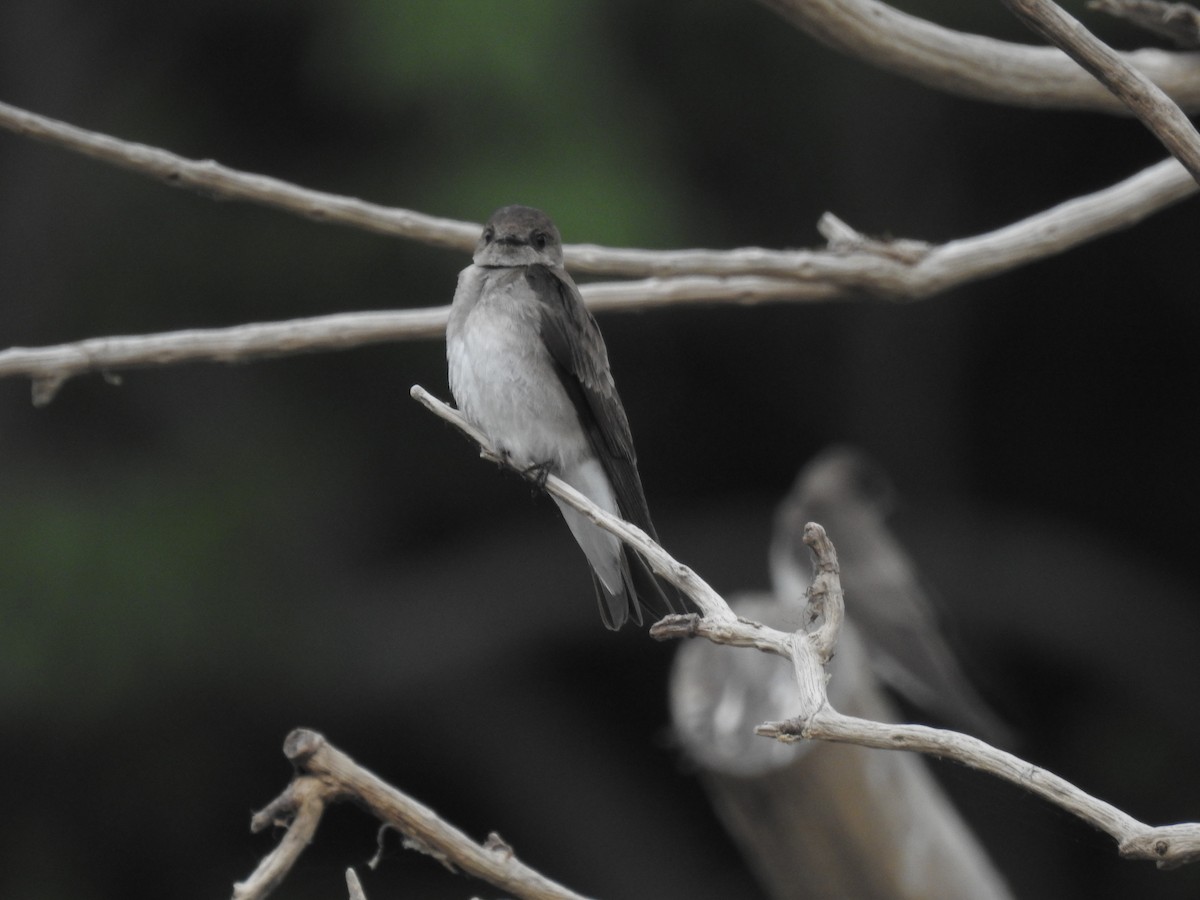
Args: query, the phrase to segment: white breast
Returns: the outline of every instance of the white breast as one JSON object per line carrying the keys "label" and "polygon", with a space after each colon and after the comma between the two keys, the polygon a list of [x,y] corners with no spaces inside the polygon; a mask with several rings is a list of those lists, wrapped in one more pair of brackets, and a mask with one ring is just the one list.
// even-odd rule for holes
{"label": "white breast", "polygon": [[450,388],[462,412],[519,466],[551,462],[556,474],[590,453],[574,407],[560,381],[539,332],[540,304],[519,269],[487,269],[471,266],[460,277],[447,334]]}

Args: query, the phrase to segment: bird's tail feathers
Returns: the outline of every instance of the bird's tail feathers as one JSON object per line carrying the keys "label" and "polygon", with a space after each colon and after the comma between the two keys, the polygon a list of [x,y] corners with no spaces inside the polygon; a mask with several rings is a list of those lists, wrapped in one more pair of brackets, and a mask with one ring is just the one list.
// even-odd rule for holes
{"label": "bird's tail feathers", "polygon": [[611,592],[596,574],[593,568],[592,577],[601,617],[604,625],[611,630],[618,630],[629,620],[640,626],[642,622],[639,606],[635,603],[630,603],[630,588],[624,584],[619,592]]}
{"label": "bird's tail feathers", "polygon": [[610,591],[593,569],[593,581],[602,620],[608,629],[617,630],[630,621],[639,627],[644,624],[643,609],[652,622],[670,614],[682,611],[683,603],[673,585],[661,583],[641,556],[628,547],[621,547],[621,590],[617,592]]}
{"label": "bird's tail feathers", "polygon": [[623,550],[626,559],[628,575],[627,584],[632,584],[637,600],[637,604],[656,620],[664,616],[685,611],[682,599],[674,586],[661,580],[655,575],[647,562],[635,551],[626,546]]}

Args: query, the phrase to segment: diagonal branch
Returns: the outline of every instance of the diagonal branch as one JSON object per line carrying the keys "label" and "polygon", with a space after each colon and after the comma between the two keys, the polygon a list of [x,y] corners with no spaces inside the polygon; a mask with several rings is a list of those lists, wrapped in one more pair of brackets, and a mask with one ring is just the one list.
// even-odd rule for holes
{"label": "diagonal branch", "polygon": [[252,817],[251,831],[257,833],[269,827],[287,824],[287,830],[275,849],[264,857],[249,878],[234,886],[233,900],[257,900],[268,895],[280,884],[304,850],[312,841],[327,803],[337,798],[335,789],[317,779],[309,777],[296,777],[276,799]]}
{"label": "diagonal branch", "polygon": [[1200,10],[1186,3],[1171,3],[1160,0],[1090,0],[1088,7],[1128,21],[1138,26],[1171,39],[1180,47],[1190,49],[1200,48]]}
{"label": "diagonal branch", "polygon": [[1200,183],[1200,135],[1180,108],[1150,79],[1130,65],[1118,54],[1089,32],[1081,23],[1050,0],[1000,0],[1024,23],[1059,47],[1124,103],[1189,171]]}
{"label": "diagonal branch", "polygon": [[347,197],[302,188],[272,177],[233,170],[210,160],[192,160],[161,149],[88,130],[0,102],[0,127],[122,168],[159,179],[169,185],[227,199],[241,200],[286,210],[311,219],[344,224],[451,249],[470,250],[478,236],[479,226],[401,209],[390,208]]}
{"label": "diagonal branch", "polygon": [[524,900],[585,900],[582,896],[550,880],[517,859],[510,847],[493,834],[483,844],[477,843],[423,805],[379,779],[313,731],[296,728],[285,740],[284,753],[297,769],[297,775],[281,795],[251,819],[253,832],[290,819],[288,829],[276,850],[269,854],[247,880],[234,885],[233,900],[261,900],[275,889],[313,837],[326,804],[351,799],[366,808],[374,817],[404,834],[406,847],[420,850],[443,862],[451,870],[460,869]]}
{"label": "diagonal branch", "polygon": [[365,893],[358,878],[357,874],[353,868],[348,868],[346,872],[346,877],[349,900],[367,900]]}
{"label": "diagonal branch", "polygon": [[[842,52],[941,91],[970,98],[1024,107],[1089,110],[1125,115],[1129,110],[1055,49],[1018,44],[949,29],[899,11],[877,0],[758,0],[762,4],[814,38]],[[1200,56],[1145,49],[1120,55],[1151,79],[1190,112],[1200,111]]]}
{"label": "diagonal branch", "polygon": [[[785,741],[818,740],[855,744],[880,749],[907,750],[948,758],[1015,784],[1055,804],[1113,837],[1123,858],[1154,860],[1163,869],[1200,860],[1200,822],[1157,827],[1146,825],[1052,773],[968,735],[923,726],[883,724],[840,714],[828,703],[825,668],[840,628],[842,598],[839,567],[834,547],[819,524],[808,523],[803,539],[813,552],[816,566],[815,591],[819,610],[810,607],[809,622],[824,619],[816,629],[806,626],[790,634],[733,616],[726,602],[689,568],[676,561],[641,530],[599,509],[583,496],[552,476],[546,483],[547,489],[644,556],[657,573],[668,579],[698,605],[702,615],[673,615],[651,626],[650,635],[659,639],[700,636],[720,644],[752,647],[790,658],[796,674],[798,715],[788,721],[763,724],[756,732]],[[454,425],[481,446],[483,457],[499,461],[486,437],[460,414],[416,385],[411,395],[440,417]]]}
{"label": "diagonal branch", "polygon": [[[706,618],[722,622],[737,620],[722,597],[688,567],[676,561],[641,529],[599,508],[581,493],[553,474],[548,474],[544,485],[548,492],[568,503],[600,527],[612,533],[638,551],[658,574],[690,597]],[[453,425],[479,446],[483,457],[496,463],[505,464],[484,433],[467,420],[459,411],[441,401],[419,385],[413,385],[410,395],[436,415]],[[773,633],[770,646],[760,648],[783,651],[787,636],[772,629],[764,630]]]}

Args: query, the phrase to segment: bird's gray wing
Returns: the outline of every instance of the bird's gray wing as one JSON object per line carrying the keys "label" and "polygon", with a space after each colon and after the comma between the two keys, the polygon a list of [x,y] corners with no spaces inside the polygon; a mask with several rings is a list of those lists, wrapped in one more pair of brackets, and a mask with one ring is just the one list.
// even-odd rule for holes
{"label": "bird's gray wing", "polygon": [[622,516],[657,540],[636,466],[636,456],[627,417],[619,398],[609,368],[606,350],[598,325],[584,304],[576,286],[565,271],[541,265],[527,266],[526,278],[541,304],[541,337],[556,365],[557,373],[574,405],[591,444],[610,481]]}

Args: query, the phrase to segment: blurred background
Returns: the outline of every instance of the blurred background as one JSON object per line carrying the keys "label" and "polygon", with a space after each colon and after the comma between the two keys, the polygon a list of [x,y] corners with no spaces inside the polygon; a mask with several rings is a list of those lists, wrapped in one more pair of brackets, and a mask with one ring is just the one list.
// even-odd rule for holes
{"label": "blurred background", "polygon": [[[32,408],[26,380],[0,381],[0,768],[9,775],[0,822],[0,897],[224,897],[279,837],[249,834],[249,816],[286,786],[285,734],[307,725],[477,838],[496,829],[525,861],[584,894],[613,897],[761,897],[668,731],[664,681],[674,648],[601,628],[586,565],[555,509],[407,397],[413,382],[447,397],[443,343],[433,340],[232,366],[200,365],[76,378],[47,409]],[[724,593],[764,587],[772,512],[802,463],[834,440],[863,446],[889,471],[901,500],[892,524],[948,610],[963,657],[988,697],[1022,735],[1021,753],[1148,823],[1200,819],[1199,588],[1199,315],[1195,262],[1200,209],[1194,199],[1080,250],[922,302],[702,307],[600,317],[633,430],[646,491],[665,546]],[[251,0],[43,0],[0,5],[0,100],[94,130],[379,203],[478,222],[505,202],[536,204],[554,215],[567,241],[656,248],[820,245],[814,223],[828,209],[862,231],[938,241],[984,232],[1128,176],[1165,154],[1139,124],[1123,118],[1013,110],[947,97],[828,51],[749,0],[514,2]],[[319,224],[249,205],[220,203],[0,132],[0,347],[448,302],[466,256]],[[1200,869],[1166,872],[1118,859],[1113,841],[1019,790],[945,763],[935,765],[1020,897],[1196,897]],[[382,867],[367,873],[377,825],[358,809],[334,808],[279,897],[344,897],[343,869],[358,866],[368,897],[494,895],[387,839]],[[1027,41],[999,5],[912,1],[904,9],[962,29]],[[1119,48],[1146,41],[1067,3]]]}

